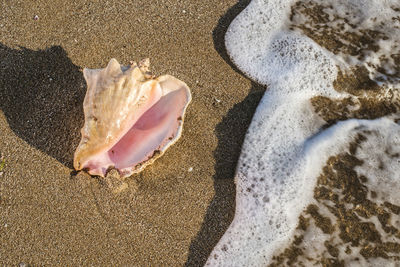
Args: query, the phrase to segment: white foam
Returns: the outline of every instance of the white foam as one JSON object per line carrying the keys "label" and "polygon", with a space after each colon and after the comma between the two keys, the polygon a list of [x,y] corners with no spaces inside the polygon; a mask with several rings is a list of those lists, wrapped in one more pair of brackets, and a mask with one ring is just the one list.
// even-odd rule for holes
{"label": "white foam", "polygon": [[[371,78],[378,78],[387,79],[385,73],[389,74],[394,74],[398,77],[393,77],[396,83],[399,81],[397,64],[392,56],[400,54],[400,20],[398,8],[400,7],[398,0],[386,0],[382,1],[374,0],[356,0],[352,1],[344,0],[337,0],[329,4],[324,0],[306,0],[305,3],[311,3],[324,6],[323,12],[330,17],[330,21],[321,26],[327,26],[330,28],[338,30],[343,26],[344,30],[340,31],[366,37],[364,41],[369,39],[376,44],[369,46],[365,44],[360,45],[356,43],[352,43],[343,35],[336,35],[331,38],[336,38],[345,45],[352,45],[359,48],[357,55],[350,55],[342,52],[343,49],[338,49],[338,56],[332,57],[337,63],[346,62],[352,65],[364,65],[370,72]],[[301,15],[297,14],[294,18],[294,22],[303,24],[307,27],[311,27],[321,34],[325,28],[314,25],[306,19],[305,14]],[[311,7],[305,6],[306,9]]]}
{"label": "white foam", "polygon": [[[348,151],[348,144],[356,139],[358,134],[363,134],[366,139],[359,146],[355,155],[357,159],[364,161],[361,165],[356,167],[358,174],[370,178],[363,184],[369,189],[373,189],[376,195],[373,199],[369,197],[376,204],[380,205],[387,201],[391,203],[400,203],[400,197],[398,193],[400,186],[400,157],[393,157],[393,155],[400,154],[400,126],[387,117],[376,120],[349,120],[341,122],[312,138],[306,142],[307,165],[306,176],[312,177],[320,171],[319,167],[324,165],[330,155],[334,155]],[[321,256],[328,258],[324,253],[326,241],[333,246],[343,243],[339,235],[340,231],[336,225],[332,234],[324,234],[316,225],[312,225],[303,233],[304,255],[298,260],[305,266],[310,265],[308,258],[312,258],[314,262],[321,260]],[[351,246],[351,253],[345,251],[345,245],[339,245],[339,258],[343,261],[345,266],[396,266],[394,259],[376,258],[366,259],[359,254],[361,247]],[[359,217],[362,222],[371,222],[379,233],[382,242],[391,242],[398,243],[400,239],[392,233],[384,231],[380,222],[375,215],[368,218]],[[315,202],[319,208],[319,213],[326,217],[330,218],[334,224],[337,220],[326,207]],[[395,221],[400,221],[400,214],[391,214],[391,220],[395,226]],[[387,251],[387,255],[396,256],[391,253]],[[326,206],[335,207],[334,203]],[[339,191],[338,196],[343,197]]]}
{"label": "white foam", "polygon": [[[340,59],[318,45],[314,41],[298,32],[288,30],[290,9],[294,1],[286,0],[253,0],[250,4],[231,24],[226,35],[226,47],[234,63],[244,72],[254,79],[269,86],[256,111],[244,142],[235,177],[237,189],[235,218],[230,226],[211,254],[206,265],[215,266],[264,266],[269,263],[276,249],[285,245],[291,238],[298,221],[298,216],[312,200],[316,179],[328,157],[340,151],[350,140],[349,131],[357,125],[364,125],[370,122],[353,120],[338,125],[322,133],[312,139],[318,133],[325,122],[314,113],[310,100],[313,96],[343,97],[347,94],[335,91],[332,85],[337,76],[337,65]],[[379,127],[389,121],[383,120],[375,123],[373,127]],[[317,148],[330,147],[323,152],[314,153]],[[374,4],[380,5],[378,0]],[[344,65],[349,63],[343,60]]]}

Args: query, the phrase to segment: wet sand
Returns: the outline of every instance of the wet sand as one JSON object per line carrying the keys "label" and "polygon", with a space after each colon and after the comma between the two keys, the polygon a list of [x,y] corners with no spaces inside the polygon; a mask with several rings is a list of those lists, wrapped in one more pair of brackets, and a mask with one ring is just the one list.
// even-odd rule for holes
{"label": "wet sand", "polygon": [[[15,265],[21,263],[32,265],[126,265],[201,266],[233,218],[235,190],[233,176],[245,132],[264,89],[246,78],[231,64],[224,48],[223,37],[229,23],[251,1],[175,1],[171,0],[151,1],[72,1],[3,1],[0,6],[0,151],[6,162],[0,181],[0,265]],[[83,67],[95,68],[104,67],[112,56],[124,64],[147,57],[151,59],[152,69],[155,75],[170,74],[186,82],[192,90],[193,99],[187,111],[182,138],[151,166],[141,173],[126,179],[128,188],[118,194],[112,193],[106,180],[95,179],[82,172],[75,175],[72,168],[73,153],[79,141],[83,118],[82,104],[86,87],[81,71]]]}

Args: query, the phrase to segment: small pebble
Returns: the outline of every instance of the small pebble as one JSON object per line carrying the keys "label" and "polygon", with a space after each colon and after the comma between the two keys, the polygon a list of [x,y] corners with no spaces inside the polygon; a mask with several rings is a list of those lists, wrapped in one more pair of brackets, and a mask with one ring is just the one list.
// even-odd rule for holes
{"label": "small pebble", "polygon": [[188,170],[188,172],[192,172],[193,171],[193,167],[190,167]]}

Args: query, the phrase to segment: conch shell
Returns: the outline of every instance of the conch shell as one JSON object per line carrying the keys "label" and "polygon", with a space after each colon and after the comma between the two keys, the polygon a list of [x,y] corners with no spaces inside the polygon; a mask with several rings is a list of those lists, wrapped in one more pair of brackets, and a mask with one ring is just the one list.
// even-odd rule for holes
{"label": "conch shell", "polygon": [[85,122],[81,132],[82,138],[75,152],[74,159],[74,169],[79,170],[85,170],[92,175],[106,176],[108,169],[114,168],[118,171],[121,177],[126,177],[141,171],[164,153],[167,148],[179,139],[182,131],[183,118],[186,108],[191,100],[191,94],[187,85],[173,76],[165,75],[155,78],[149,73],[149,59],[143,60],[139,64],[133,63],[129,66],[121,66],[116,59],[111,59],[106,68],[102,69],[84,69],[83,73],[87,84],[87,90],[83,105],[84,106]]}

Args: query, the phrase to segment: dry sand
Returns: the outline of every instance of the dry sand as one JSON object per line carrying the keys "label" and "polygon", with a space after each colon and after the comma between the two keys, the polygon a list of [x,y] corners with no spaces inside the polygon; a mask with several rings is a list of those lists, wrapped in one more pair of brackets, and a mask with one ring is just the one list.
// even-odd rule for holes
{"label": "dry sand", "polygon": [[[243,138],[264,88],[249,81],[231,64],[224,49],[223,36],[229,23],[251,1],[228,0],[224,1],[172,0],[144,1],[64,1],[60,0],[44,1],[0,0],[0,153],[4,156],[6,164],[0,179],[0,265],[15,265],[21,263],[36,265],[127,265],[201,266],[233,218],[235,190],[232,178]],[[72,167],[73,152],[79,141],[83,118],[82,103],[86,88],[81,71],[83,67],[97,68],[104,67],[112,56],[126,65],[129,61],[150,57],[154,74],[171,74],[186,82],[191,87],[193,98],[185,119],[183,137],[166,154],[143,172],[127,179],[128,188],[119,194],[112,193],[106,181],[92,178],[84,173],[74,174]]]}

